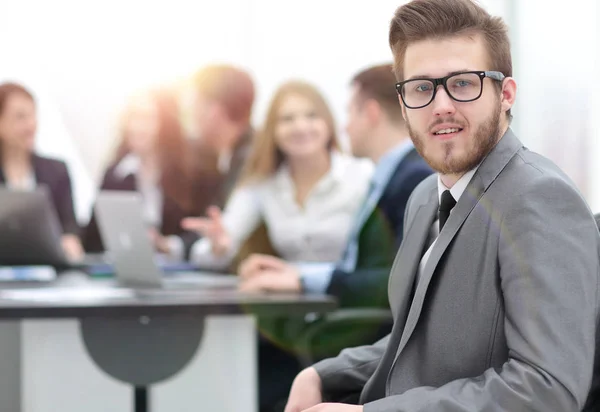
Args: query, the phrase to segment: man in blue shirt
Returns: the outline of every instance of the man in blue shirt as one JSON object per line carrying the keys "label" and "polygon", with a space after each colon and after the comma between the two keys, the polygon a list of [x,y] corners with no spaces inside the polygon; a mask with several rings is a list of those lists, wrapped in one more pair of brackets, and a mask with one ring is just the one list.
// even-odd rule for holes
{"label": "man in blue shirt", "polygon": [[345,252],[338,262],[318,263],[286,262],[272,256],[253,255],[240,265],[241,289],[247,291],[263,290],[288,292],[327,293],[337,296],[341,306],[380,306],[387,307],[387,280],[398,247],[402,239],[405,206],[412,191],[421,181],[433,172],[416,151],[408,135],[394,88],[395,78],[390,63],[366,69],[355,76],[352,82],[352,96],[348,106],[348,122],[346,128],[355,156],[372,158],[377,165],[368,194],[351,230]]}

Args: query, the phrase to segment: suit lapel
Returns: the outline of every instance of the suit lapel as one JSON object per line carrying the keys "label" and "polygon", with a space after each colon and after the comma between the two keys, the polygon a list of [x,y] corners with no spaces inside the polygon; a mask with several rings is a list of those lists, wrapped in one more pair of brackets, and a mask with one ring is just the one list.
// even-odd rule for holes
{"label": "suit lapel", "polygon": [[39,158],[39,157],[33,154],[31,159],[34,176],[36,182],[42,184],[49,184],[46,180],[47,174],[44,169],[42,160],[41,162]]}
{"label": "suit lapel", "polygon": [[[35,180],[38,183],[46,183],[44,179],[45,175],[42,164],[39,157],[33,153],[31,160],[32,168]],[[5,183],[6,179],[2,168],[0,166],[0,183]]]}
{"label": "suit lapel", "polygon": [[404,324],[410,305],[413,287],[419,264],[419,260],[414,258],[414,256],[422,256],[427,240],[429,236],[431,227],[435,219],[438,207],[436,179],[432,179],[433,183],[428,196],[425,199],[425,203],[420,205],[412,220],[412,225],[407,231],[397,256],[389,286],[390,292],[391,307],[397,315],[395,321],[397,323]]}
{"label": "suit lapel", "polygon": [[[496,178],[514,156],[523,146],[509,128],[506,133],[491,152],[482,162],[452,212],[432,249],[428,260],[420,276],[414,296],[402,334],[396,357],[400,354],[414,331],[422,310],[427,290],[441,258],[449,245],[454,238],[465,221],[489,186]],[[419,265],[422,253],[416,253],[406,260],[414,267]]]}

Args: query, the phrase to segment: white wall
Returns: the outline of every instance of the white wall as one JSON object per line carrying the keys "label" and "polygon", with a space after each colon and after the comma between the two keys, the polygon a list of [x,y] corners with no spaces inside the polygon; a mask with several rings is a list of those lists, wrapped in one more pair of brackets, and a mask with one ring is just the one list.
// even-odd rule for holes
{"label": "white wall", "polygon": [[[341,129],[344,119],[349,80],[356,71],[366,66],[391,60],[386,38],[393,11],[405,0],[347,1],[305,0],[301,2],[286,0],[235,0],[211,1],[165,0],[154,2],[135,0],[84,1],[74,0],[0,0],[0,37],[3,41],[3,61],[0,67],[0,79],[15,77],[31,86],[40,97],[43,114],[39,136],[39,148],[42,153],[64,152],[75,180],[78,215],[85,221],[94,193],[92,182],[97,181],[114,141],[114,119],[126,96],[138,89],[155,83],[176,81],[208,62],[233,62],[247,67],[256,80],[258,92],[254,120],[259,124],[272,93],[279,83],[291,77],[300,77],[317,83],[331,103]],[[528,146],[550,156],[568,171],[588,195],[600,200],[599,180],[589,183],[593,167],[585,153],[595,152],[600,158],[600,144],[593,143],[589,82],[593,58],[600,44],[591,34],[594,21],[595,0],[572,0],[568,3],[537,0],[480,0],[491,13],[503,16],[510,24],[519,93],[514,128]],[[595,130],[600,127],[596,119]]]}
{"label": "white wall", "polygon": [[571,0],[567,3],[538,0],[519,1],[513,0],[514,30],[513,42],[517,44],[513,56],[516,63],[515,75],[518,86],[517,103],[515,107],[515,129],[523,141],[531,148],[549,157],[561,166],[571,177],[597,210],[600,206],[597,196],[593,194],[600,184],[599,175],[594,169],[600,154],[592,149],[597,145],[594,135],[600,126],[597,122],[598,110],[592,108],[595,84],[594,77],[600,74],[594,64],[600,48],[596,29],[598,22],[596,0]]}
{"label": "white wall", "polygon": [[592,96],[590,108],[591,115],[588,122],[591,130],[590,141],[590,146],[587,159],[589,165],[590,181],[589,200],[594,212],[600,212],[600,80],[600,5],[594,2],[596,19],[595,24],[596,33],[591,47],[596,47],[589,52],[594,53],[593,75],[588,83]]}
{"label": "white wall", "polygon": [[[345,122],[349,82],[356,72],[372,64],[391,62],[392,57],[388,44],[388,33],[390,21],[396,9],[407,1],[403,0],[345,1],[304,0],[300,3],[272,0],[252,0],[250,22],[248,64],[257,75],[259,93],[255,118],[259,121],[263,116],[270,97],[279,83],[290,77],[300,77],[316,83],[326,95],[332,105],[340,130]],[[504,0],[486,0],[481,2],[493,13],[508,17],[508,2]]]}
{"label": "white wall", "polygon": [[94,182],[99,179],[109,151],[114,145],[116,116],[125,98],[137,90],[150,85],[174,80],[213,60],[244,61],[248,42],[243,34],[249,3],[243,0],[189,2],[185,0],[174,0],[155,2],[136,0],[81,1],[77,0],[1,0],[0,5],[0,38],[3,44],[0,80],[13,79],[21,81],[31,88],[40,100],[40,128],[38,136],[38,150],[43,154],[62,152],[69,165],[76,189],[76,206],[80,220],[86,221],[94,194]]}
{"label": "white wall", "polygon": [[248,68],[255,78],[258,91],[255,121],[260,121],[271,93],[280,82],[291,77],[301,77],[315,82],[325,93],[338,116],[344,115],[347,84],[352,73],[364,66],[391,59],[386,40],[389,20],[400,1],[379,0],[375,3],[307,0],[301,3],[288,1],[258,0],[197,1],[175,0],[152,2],[137,0],[83,2],[76,0],[3,0],[0,4],[0,39],[13,39],[5,44],[9,65],[0,64],[0,79],[18,78],[40,95],[41,112],[44,105],[57,110],[66,129],[59,129],[43,116],[38,137],[39,150],[43,153],[65,150],[77,190],[76,202],[79,216],[85,221],[93,195],[90,182],[98,180],[109,150],[114,145],[114,119],[125,97],[137,89],[156,83],[173,81],[210,62],[233,62]]}

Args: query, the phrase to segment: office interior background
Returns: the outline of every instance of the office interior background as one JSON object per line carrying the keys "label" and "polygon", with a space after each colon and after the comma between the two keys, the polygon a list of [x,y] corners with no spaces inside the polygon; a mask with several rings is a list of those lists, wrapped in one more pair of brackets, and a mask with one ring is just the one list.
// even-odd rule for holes
{"label": "office interior background", "polygon": [[[231,0],[213,1],[163,0],[151,2],[136,0],[83,1],[79,0],[0,0],[0,36],[3,46],[0,62],[0,81],[15,80],[24,84],[36,94],[40,119],[37,147],[40,154],[60,157],[67,162],[73,181],[77,214],[81,222],[86,222],[101,174],[115,144],[118,114],[131,94],[146,87],[161,84],[186,89],[186,79],[203,64],[219,62],[234,63],[248,69],[256,81],[257,97],[253,118],[255,126],[260,126],[268,100],[279,83],[290,78],[301,78],[315,83],[327,96],[342,132],[351,75],[364,67],[392,59],[386,38],[390,19],[402,0],[350,0],[342,2],[331,0]],[[515,77],[519,86],[512,127],[527,146],[553,159],[571,176],[588,200],[594,212],[600,211],[600,32],[600,7],[596,0],[481,0],[482,4],[493,14],[501,15],[510,26]]]}

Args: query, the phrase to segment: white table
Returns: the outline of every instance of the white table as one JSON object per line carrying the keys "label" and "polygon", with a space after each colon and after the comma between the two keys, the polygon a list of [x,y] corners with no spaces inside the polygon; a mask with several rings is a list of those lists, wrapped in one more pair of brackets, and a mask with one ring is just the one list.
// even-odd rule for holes
{"label": "white table", "polygon": [[[75,286],[62,284],[17,291],[0,289],[0,412],[125,412],[146,410],[139,403],[135,408],[133,384],[116,379],[98,366],[98,361],[114,361],[117,356],[126,356],[111,367],[123,366],[123,374],[148,367],[169,368],[171,362],[182,362],[179,349],[163,350],[164,354],[153,353],[155,341],[170,347],[170,336],[177,335],[190,353],[189,359],[183,355],[183,367],[173,375],[149,386],[147,411],[156,412],[188,411],[251,412],[257,411],[257,371],[255,315],[318,312],[333,310],[336,302],[328,296],[275,295],[243,295],[233,290],[220,289],[178,293],[171,291],[163,295],[159,292],[151,296],[127,295],[99,297],[89,293],[91,283],[79,283]],[[197,344],[183,338],[187,322],[191,322],[188,330],[199,331]],[[158,327],[156,338],[148,338],[144,331],[151,326]],[[172,332],[170,326],[181,322],[179,331]],[[133,365],[124,365],[131,360]]]}

